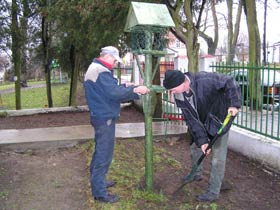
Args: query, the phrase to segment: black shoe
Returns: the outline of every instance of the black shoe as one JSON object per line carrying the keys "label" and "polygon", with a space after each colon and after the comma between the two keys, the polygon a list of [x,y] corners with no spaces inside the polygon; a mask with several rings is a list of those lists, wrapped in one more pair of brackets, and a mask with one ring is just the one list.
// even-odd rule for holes
{"label": "black shoe", "polygon": [[189,183],[195,181],[199,182],[199,181],[203,180],[203,176],[200,174],[196,174],[190,178],[187,176],[186,175],[183,179],[184,182],[188,182]]}
{"label": "black shoe", "polygon": [[215,193],[213,193],[209,191],[196,197],[197,200],[203,202],[211,202],[217,200],[219,197],[219,195]]}
{"label": "black shoe", "polygon": [[114,203],[118,201],[119,200],[119,196],[111,194],[108,194],[103,197],[94,197],[95,200],[106,203]]}
{"label": "black shoe", "polygon": [[193,178],[194,181],[198,181],[198,182],[203,180],[203,176],[200,174],[195,174],[195,176]]}
{"label": "black shoe", "polygon": [[110,181],[106,181],[106,188],[108,188],[112,187],[117,183],[115,181],[109,180]]}

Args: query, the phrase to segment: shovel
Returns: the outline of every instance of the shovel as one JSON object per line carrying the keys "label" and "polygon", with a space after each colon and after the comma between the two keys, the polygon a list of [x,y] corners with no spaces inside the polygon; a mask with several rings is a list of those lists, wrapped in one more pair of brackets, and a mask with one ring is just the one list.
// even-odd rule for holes
{"label": "shovel", "polygon": [[174,195],[175,195],[188,183],[192,182],[193,178],[196,173],[198,167],[206,156],[206,154],[205,154],[207,150],[211,149],[214,144],[218,138],[219,138],[223,131],[226,126],[234,120],[234,117],[230,115],[232,114],[230,113],[228,113],[224,121],[218,131],[214,137],[210,142],[207,147],[205,153],[203,153],[196,163],[193,164],[191,172],[186,176],[183,178],[183,182],[177,189],[173,194]]}

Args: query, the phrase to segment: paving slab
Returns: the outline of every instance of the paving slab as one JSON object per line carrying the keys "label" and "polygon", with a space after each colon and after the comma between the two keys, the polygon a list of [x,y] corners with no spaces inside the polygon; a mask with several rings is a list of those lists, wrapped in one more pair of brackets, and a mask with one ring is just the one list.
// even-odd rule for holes
{"label": "paving slab", "polygon": [[[72,146],[80,142],[89,141],[87,140],[93,139],[94,133],[94,128],[90,125],[78,125],[80,126],[56,127],[43,128],[27,129],[14,129],[0,130],[0,150],[15,149],[23,150],[27,149],[36,148],[57,147],[61,147]],[[124,138],[145,137],[145,129],[143,121],[142,123],[128,123],[116,124],[116,138]],[[153,136],[168,135],[175,135],[184,133],[188,132],[186,126],[182,124],[178,124],[162,122],[153,122]]]}

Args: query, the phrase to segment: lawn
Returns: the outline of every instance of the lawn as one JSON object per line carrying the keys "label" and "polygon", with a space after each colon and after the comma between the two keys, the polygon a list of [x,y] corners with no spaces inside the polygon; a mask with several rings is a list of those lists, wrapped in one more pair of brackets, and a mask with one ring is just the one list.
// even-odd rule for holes
{"label": "lawn", "polygon": [[[28,82],[28,88],[21,88],[21,108],[23,109],[40,108],[44,108],[48,107],[47,92],[44,81],[38,82]],[[51,86],[52,93],[53,107],[61,107],[68,106],[69,97],[70,83],[56,83]],[[0,86],[0,107],[3,109],[11,110],[15,109],[15,99],[14,84],[8,84]],[[3,92],[1,95],[1,91]]]}

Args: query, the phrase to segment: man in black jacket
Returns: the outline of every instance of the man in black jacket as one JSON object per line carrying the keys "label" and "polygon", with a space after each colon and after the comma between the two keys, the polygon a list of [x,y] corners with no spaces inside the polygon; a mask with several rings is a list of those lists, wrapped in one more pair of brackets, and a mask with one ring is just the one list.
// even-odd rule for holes
{"label": "man in black jacket", "polygon": [[[177,107],[181,109],[187,126],[192,138],[192,142],[191,149],[192,162],[196,162],[203,153],[209,154],[210,150],[206,150],[208,144],[218,131],[220,124],[225,118],[229,111],[233,117],[237,114],[238,110],[241,106],[241,95],[239,86],[235,82],[232,77],[216,73],[200,72],[196,74],[192,74],[188,72],[184,74],[180,71],[176,70],[168,70],[165,74],[165,78],[163,82],[164,87],[173,93]],[[213,201],[218,199],[224,174],[227,153],[228,133],[230,126],[228,126],[223,134],[212,147],[213,156],[208,190],[203,194],[197,196],[197,200],[202,201]],[[202,163],[198,168],[196,175],[194,177],[194,181],[198,181],[202,180]]]}

